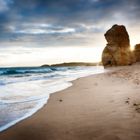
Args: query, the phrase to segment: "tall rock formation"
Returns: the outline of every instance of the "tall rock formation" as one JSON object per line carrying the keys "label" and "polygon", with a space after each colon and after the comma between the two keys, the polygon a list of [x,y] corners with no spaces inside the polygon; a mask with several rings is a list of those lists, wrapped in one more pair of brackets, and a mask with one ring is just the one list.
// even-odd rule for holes
{"label": "tall rock formation", "polygon": [[107,31],[104,36],[105,36],[106,40],[107,40],[107,44],[103,51],[102,56],[102,62],[104,66],[116,66],[129,65],[133,63],[134,59],[131,52],[130,47],[130,42],[128,32],[126,30],[125,26],[121,25],[113,25],[112,28]]}
{"label": "tall rock formation", "polygon": [[136,44],[135,47],[134,52],[136,59],[137,62],[140,62],[140,44]]}

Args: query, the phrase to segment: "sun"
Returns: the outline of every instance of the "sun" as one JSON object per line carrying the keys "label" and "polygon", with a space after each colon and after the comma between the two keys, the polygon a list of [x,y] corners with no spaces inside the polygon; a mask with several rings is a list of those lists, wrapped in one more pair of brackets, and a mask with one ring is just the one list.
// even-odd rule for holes
{"label": "sun", "polygon": [[133,45],[131,45],[130,48],[131,51],[134,51],[135,50],[135,46]]}

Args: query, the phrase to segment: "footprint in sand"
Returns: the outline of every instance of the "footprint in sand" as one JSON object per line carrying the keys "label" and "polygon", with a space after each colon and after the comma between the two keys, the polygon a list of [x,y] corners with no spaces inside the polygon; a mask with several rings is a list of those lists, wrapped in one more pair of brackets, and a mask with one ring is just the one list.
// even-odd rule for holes
{"label": "footprint in sand", "polygon": [[62,102],[64,100],[60,99],[59,98],[59,102]]}
{"label": "footprint in sand", "polygon": [[131,103],[130,102],[130,98],[126,98],[128,99],[124,102],[127,104]]}
{"label": "footprint in sand", "polygon": [[95,86],[98,86],[98,83],[94,83]]}
{"label": "footprint in sand", "polygon": [[134,103],[133,106],[134,106],[136,111],[139,113],[140,113],[140,104]]}

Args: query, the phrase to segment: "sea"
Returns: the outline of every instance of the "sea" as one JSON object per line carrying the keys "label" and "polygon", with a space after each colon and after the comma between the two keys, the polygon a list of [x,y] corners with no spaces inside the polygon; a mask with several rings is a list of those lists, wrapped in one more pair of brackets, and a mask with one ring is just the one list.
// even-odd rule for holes
{"label": "sea", "polygon": [[96,74],[103,73],[105,69],[101,66],[73,66],[71,67],[22,67],[4,68],[0,68],[0,132],[1,132],[14,125],[18,122],[32,115],[44,106],[47,102],[49,98],[50,94],[54,93],[55,92],[63,90],[73,85],[71,81],[75,80],[78,78]]}

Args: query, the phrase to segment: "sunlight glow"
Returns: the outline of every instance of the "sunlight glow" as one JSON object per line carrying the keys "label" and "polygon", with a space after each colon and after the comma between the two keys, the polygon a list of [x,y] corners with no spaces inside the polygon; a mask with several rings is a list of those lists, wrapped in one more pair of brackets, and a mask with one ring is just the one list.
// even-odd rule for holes
{"label": "sunlight glow", "polygon": [[133,51],[134,51],[135,47],[136,46],[130,46],[130,50]]}

